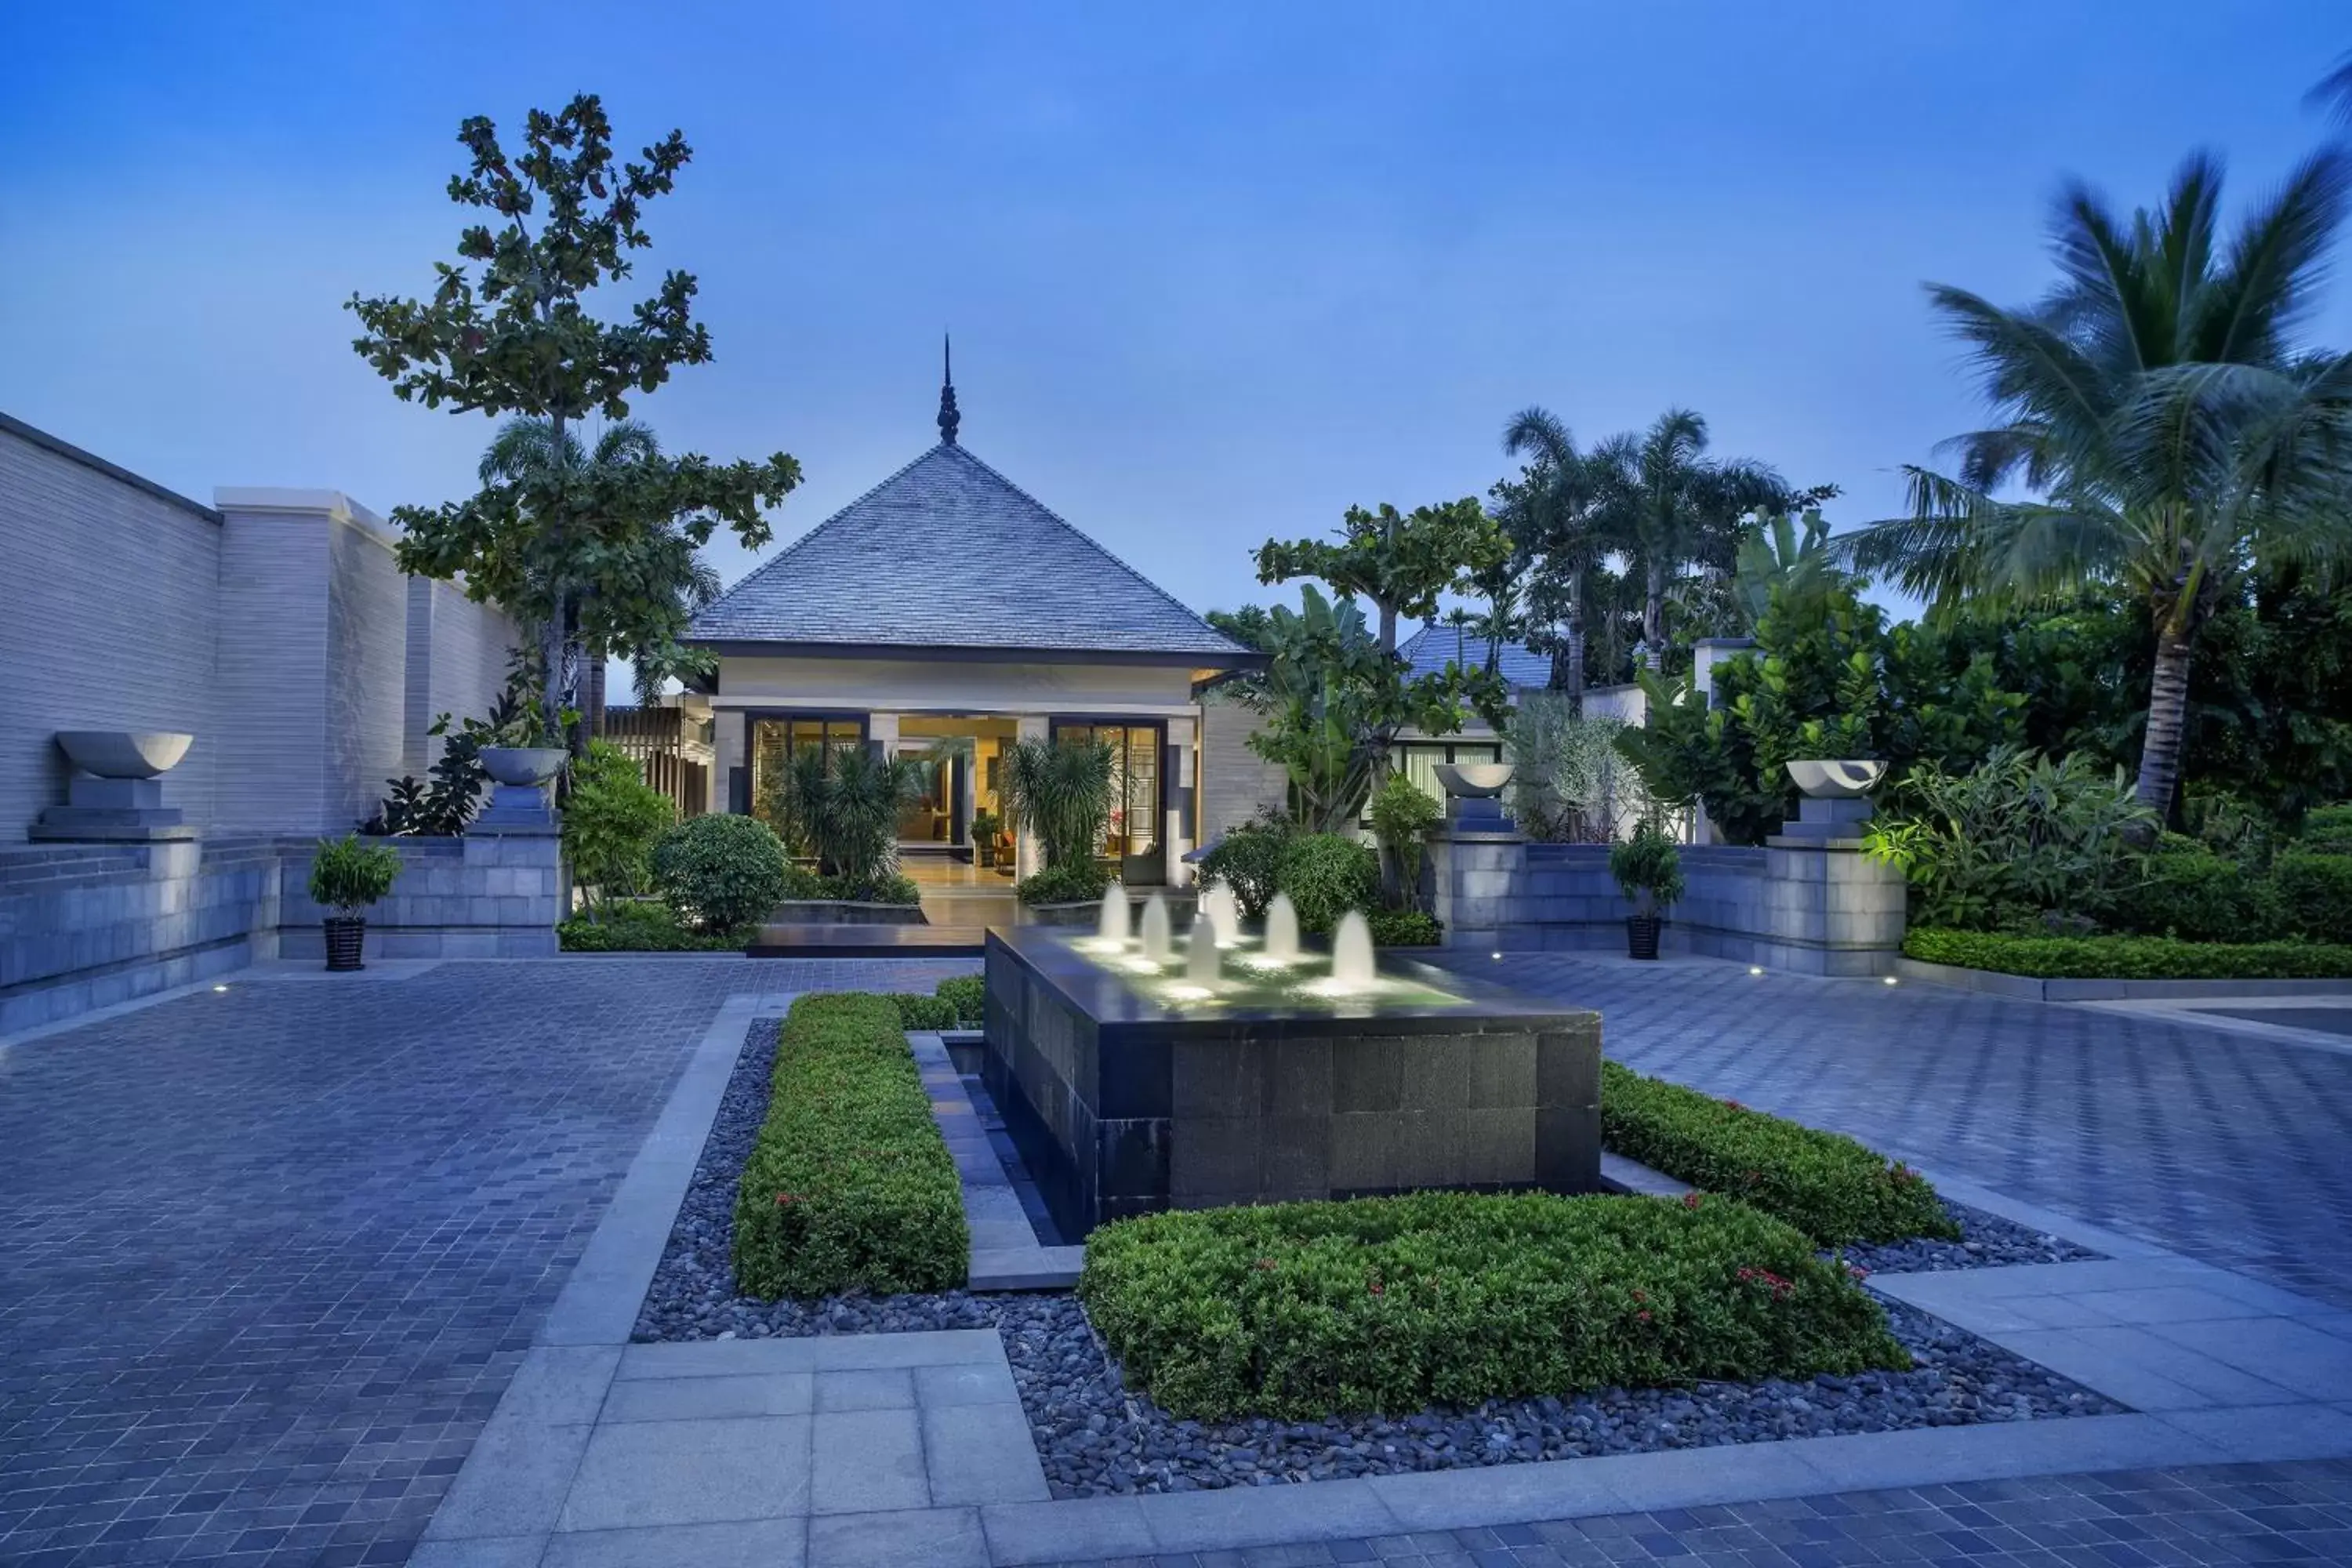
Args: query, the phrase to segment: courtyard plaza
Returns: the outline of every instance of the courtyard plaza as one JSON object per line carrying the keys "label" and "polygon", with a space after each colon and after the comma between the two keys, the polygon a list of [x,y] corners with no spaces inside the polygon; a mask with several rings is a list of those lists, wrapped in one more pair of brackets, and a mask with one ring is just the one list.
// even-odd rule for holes
{"label": "courtyard plaza", "polygon": [[[814,989],[928,989],[971,960],[595,959],[381,964],[356,977],[269,966],[0,1046],[0,1563],[457,1563],[612,1561],[1556,1563],[1659,1561],[1805,1564],[1939,1560],[2016,1563],[2352,1561],[2352,1449],[2271,1462],[2136,1467],[2086,1447],[2082,1465],[1914,1487],[1775,1487],[1685,1507],[1608,1507],[1606,1488],[1568,1519],[1481,1506],[1514,1468],[1406,1477],[1455,1500],[1442,1528],[1407,1530],[1331,1505],[1311,1536],[1237,1546],[1079,1530],[1094,1504],[1034,1502],[897,1511],[886,1501],[660,1539],[618,1531],[478,1533],[435,1522],[486,1429],[544,1392],[517,1373],[550,1355],[603,1353],[566,1310],[609,1277],[596,1253],[650,1172],[692,1163],[708,1123],[677,1110],[709,1068],[710,1042]],[[1444,963],[1603,1013],[1609,1053],[1633,1067],[1864,1140],[1923,1167],[1957,1197],[1986,1193],[2230,1272],[2243,1300],[2274,1289],[2322,1305],[2285,1326],[2321,1348],[2287,1430],[2352,1427],[2333,1382],[2352,1355],[2352,1290],[2342,1272],[2352,1220],[2352,1057],[2307,1037],[2122,1010],[2011,1001],[1922,984],[1809,980],[1723,963],[1454,952]],[[962,1366],[979,1353],[952,1336],[868,1336],[908,1342],[874,1353]],[[1703,1460],[1722,1477],[1759,1456],[1738,1449],[1633,1458]],[[1350,1494],[1319,1483],[1273,1489],[1298,1506]],[[626,1223],[666,1235],[677,1198]]]}

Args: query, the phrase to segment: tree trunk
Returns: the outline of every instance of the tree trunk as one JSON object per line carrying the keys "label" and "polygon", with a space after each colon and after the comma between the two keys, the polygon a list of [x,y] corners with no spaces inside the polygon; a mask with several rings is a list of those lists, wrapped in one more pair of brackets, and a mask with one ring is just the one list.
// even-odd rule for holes
{"label": "tree trunk", "polygon": [[2191,637],[2160,623],[2147,717],[2145,728],[2141,766],[2135,790],[2137,798],[2157,815],[2159,824],[2168,817],[2179,780],[2188,705]]}
{"label": "tree trunk", "polygon": [[604,649],[590,652],[591,662],[587,675],[586,728],[589,737],[600,737],[604,734],[607,700],[608,657]]}
{"label": "tree trunk", "polygon": [[1572,607],[1567,639],[1568,672],[1567,689],[1571,705],[1571,711],[1580,716],[1586,684],[1586,642],[1580,607]]}
{"label": "tree trunk", "polygon": [[560,587],[553,591],[549,616],[541,629],[541,652],[543,668],[541,722],[541,745],[548,749],[562,749],[565,744],[562,723],[564,667],[567,639],[563,630],[566,597]]}
{"label": "tree trunk", "polygon": [[1380,602],[1376,604],[1379,611],[1379,646],[1383,652],[1394,653],[1397,644],[1397,609],[1392,603]]}
{"label": "tree trunk", "polygon": [[1664,591],[1664,570],[1659,564],[1652,563],[1646,574],[1646,590],[1643,619],[1643,639],[1649,646],[1654,661],[1663,655],[1664,641],[1663,626]]}

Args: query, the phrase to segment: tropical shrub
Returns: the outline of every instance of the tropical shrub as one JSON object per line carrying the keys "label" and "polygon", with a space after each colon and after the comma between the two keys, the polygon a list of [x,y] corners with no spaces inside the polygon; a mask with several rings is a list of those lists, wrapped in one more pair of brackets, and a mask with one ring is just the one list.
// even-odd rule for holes
{"label": "tropical shrub", "polygon": [[639,763],[607,741],[591,739],[585,757],[573,763],[572,784],[562,814],[562,845],[576,881],[593,890],[595,900],[635,897],[650,884],[652,847],[662,833],[678,820],[675,803],[644,783]]}
{"label": "tropical shrub", "polygon": [[1047,870],[1092,863],[1103,840],[1112,808],[1113,756],[1108,744],[1096,741],[1078,742],[1030,739],[1018,742],[1003,752],[1003,794],[1010,823],[1038,838]]}
{"label": "tropical shrub", "polygon": [[761,1299],[819,1297],[856,1289],[880,1294],[954,1289],[966,1281],[970,1244],[959,1175],[935,1123],[893,999],[857,993],[801,997],[781,1027],[767,1115],[740,1179],[732,1241],[736,1287]]}
{"label": "tropical shrub", "polygon": [[1328,932],[1347,910],[1370,911],[1379,907],[1380,879],[1378,858],[1370,847],[1339,834],[1301,834],[1293,835],[1284,845],[1277,864],[1277,889],[1288,895],[1296,908],[1302,931]]}
{"label": "tropical shrub", "polygon": [[2056,763],[2017,747],[1996,747],[1973,772],[1952,774],[1932,762],[1918,765],[1891,791],[1885,808],[1864,828],[1864,852],[1900,869],[1915,889],[1917,923],[1979,931],[2031,923],[2047,912],[2096,918],[2135,878],[2140,855],[2134,839],[2155,829],[2153,814],[2137,801],[2120,769],[2104,771],[2079,753]]}
{"label": "tropical shrub", "polygon": [[1231,829],[1202,858],[1198,867],[1204,880],[1226,884],[1233,889],[1243,914],[1252,920],[1262,918],[1277,888],[1282,850],[1297,830],[1286,817],[1269,814]]}
{"label": "tropical shrub", "polygon": [[668,905],[660,901],[607,900],[598,905],[593,915],[573,916],[557,926],[561,951],[587,952],[642,952],[738,951],[746,946],[752,932],[742,929],[704,932],[688,929]]}
{"label": "tropical shrub", "polygon": [[478,758],[484,746],[509,743],[506,738],[526,730],[530,737],[519,743],[530,744],[537,730],[536,668],[526,656],[511,657],[507,682],[486,715],[454,721],[451,713],[440,713],[426,732],[443,742],[442,749],[422,782],[409,774],[387,782],[387,795],[361,830],[368,836],[425,837],[462,835],[474,815],[481,793],[490,781]]}
{"label": "tropical shrub", "polygon": [[1441,944],[1444,928],[1434,916],[1420,910],[1372,910],[1367,917],[1375,945],[1381,946],[1425,947]]}
{"label": "tropical shrub", "polygon": [[1466,1409],[1492,1398],[1568,1394],[1580,1390],[1851,1373],[1910,1365],[1870,1296],[1798,1231],[1750,1207],[1713,1198],[1677,1204],[1647,1197],[1427,1192],[1402,1196],[1162,1213],[1105,1226],[1089,1236],[1078,1294],[1129,1384],[1180,1417],[1324,1420],[1336,1414],[1412,1415],[1434,1403]]}
{"label": "tropical shrub", "polygon": [[2277,886],[2270,879],[2183,836],[2167,835],[2156,851],[2140,860],[2138,877],[2113,892],[2104,922],[2121,931],[2207,942],[2247,941],[2281,933],[2287,928]]}
{"label": "tropical shrub", "polygon": [[2289,924],[2294,931],[2315,942],[2352,944],[2352,854],[2322,853],[2296,850],[2280,854],[2273,862],[2272,874]]}
{"label": "tropical shrub", "polygon": [[1653,819],[1638,822],[1632,837],[1611,845],[1609,855],[1610,871],[1626,897],[1634,903],[1637,916],[1650,917],[1677,902],[1685,889],[1676,845]]}
{"label": "tropical shrub", "polygon": [[310,875],[309,890],[312,901],[349,917],[384,898],[393,889],[403,867],[399,851],[389,844],[363,842],[356,833],[337,839],[321,839],[317,846]]}
{"label": "tropical shrub", "polygon": [[788,871],[785,898],[793,900],[836,900],[912,906],[920,903],[919,887],[903,873],[887,872],[872,883],[859,884],[845,877],[824,875],[793,865]]}
{"label": "tropical shrub", "polygon": [[985,977],[974,975],[953,978],[938,983],[935,994],[949,1001],[955,1009],[958,1024],[965,1027],[977,1027],[983,1022],[985,1014]]}
{"label": "tropical shrub", "polygon": [[936,994],[929,995],[908,993],[890,993],[887,997],[897,1005],[901,1028],[909,1031],[933,1031],[956,1027],[958,1021],[955,1004]]}
{"label": "tropical shrub", "polygon": [[1542,842],[1604,842],[1613,837],[1616,823],[1626,816],[1654,816],[1656,809],[1639,774],[1618,749],[1617,741],[1626,727],[1622,721],[1609,716],[1580,717],[1566,693],[1547,690],[1523,692],[1505,728],[1504,741],[1515,771],[1506,794],[1514,822],[1529,838]]}
{"label": "tropical shrub", "polygon": [[1706,1191],[1736,1198],[1793,1226],[1822,1247],[1933,1237],[1957,1238],[1960,1232],[1925,1178],[1850,1138],[1800,1125],[1603,1061],[1601,1087],[1602,1137],[1608,1149]]}
{"label": "tropical shrub", "polygon": [[1922,962],[2042,978],[2188,979],[2352,978],[2352,946],[2293,941],[2233,943],[2187,942],[2170,938],[2126,936],[2039,937],[1918,927],[1906,932],[1904,952]]}
{"label": "tropical shrub", "polygon": [[2296,841],[2298,847],[2308,852],[2352,855],[2352,804],[2338,804],[2314,809],[2306,815]]}
{"label": "tropical shrub", "polygon": [[1046,868],[1015,883],[1014,890],[1017,900],[1026,905],[1079,902],[1100,900],[1108,885],[1109,872],[1098,863],[1089,858]]}
{"label": "tropical shrub", "polygon": [[791,869],[781,842],[767,824],[750,816],[713,814],[690,818],[664,832],[651,853],[651,868],[657,889],[682,922],[700,933],[728,931],[754,924],[768,916],[787,893]]}
{"label": "tropical shrub", "polygon": [[1402,772],[1392,772],[1373,795],[1370,809],[1370,825],[1382,855],[1394,870],[1396,885],[1390,901],[1406,910],[1418,907],[1420,877],[1425,856],[1424,834],[1444,820],[1441,805]]}
{"label": "tropical shrub", "polygon": [[811,746],[793,754],[786,777],[786,816],[817,860],[820,872],[835,879],[839,897],[877,901],[875,895],[896,874],[898,822],[902,809],[920,792],[922,766],[913,758],[886,757],[864,746]]}

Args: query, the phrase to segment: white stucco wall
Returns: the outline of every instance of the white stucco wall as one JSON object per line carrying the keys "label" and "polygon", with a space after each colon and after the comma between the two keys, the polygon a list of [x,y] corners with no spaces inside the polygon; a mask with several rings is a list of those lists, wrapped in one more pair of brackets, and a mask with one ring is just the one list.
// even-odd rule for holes
{"label": "white stucco wall", "polygon": [[1190,669],[1150,666],[981,662],[945,658],[919,659],[722,658],[714,708],[991,714],[1112,714],[1144,718],[1192,712]]}
{"label": "white stucco wall", "polygon": [[214,677],[217,622],[215,605],[223,529],[207,508],[172,499],[43,444],[34,434],[0,426],[0,839],[17,839],[44,806],[63,802],[71,771],[52,738],[59,729],[138,729],[189,731],[197,736],[184,760],[163,781],[164,799],[198,824],[211,820],[220,742]]}

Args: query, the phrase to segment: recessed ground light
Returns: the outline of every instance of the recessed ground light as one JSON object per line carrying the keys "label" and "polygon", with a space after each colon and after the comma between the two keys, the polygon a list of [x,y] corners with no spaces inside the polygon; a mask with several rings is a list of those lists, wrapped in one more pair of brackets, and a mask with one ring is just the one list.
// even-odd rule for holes
{"label": "recessed ground light", "polygon": [[1503,957],[1503,953],[1498,951],[1492,953],[1492,958],[1496,961],[1500,961]]}
{"label": "recessed ground light", "polygon": [[1750,965],[1748,972],[1752,976],[1761,976],[1764,973],[1764,969],[1760,966]]}
{"label": "recessed ground light", "polygon": [[1889,975],[1883,978],[1883,984],[1889,986],[1893,986],[1898,984],[1897,976]]}
{"label": "recessed ground light", "polygon": [[226,984],[216,984],[212,988],[215,993],[226,993],[231,988]]}

